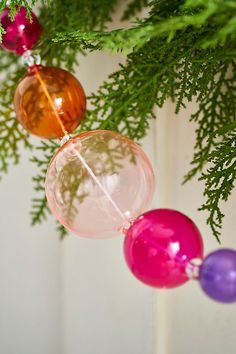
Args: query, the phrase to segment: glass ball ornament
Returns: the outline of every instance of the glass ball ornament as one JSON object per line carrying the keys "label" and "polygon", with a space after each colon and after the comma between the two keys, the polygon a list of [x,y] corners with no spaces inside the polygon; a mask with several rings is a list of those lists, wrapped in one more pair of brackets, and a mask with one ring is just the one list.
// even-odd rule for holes
{"label": "glass ball ornament", "polygon": [[228,249],[221,249],[211,253],[204,259],[200,269],[199,278],[200,283],[201,287],[206,294],[213,299],[217,301],[225,303],[229,303],[236,302],[236,251]]}
{"label": "glass ball ornament", "polygon": [[86,99],[84,91],[79,81],[70,73],[62,69],[55,67],[46,67],[39,65],[30,66],[28,73],[19,84],[16,90],[14,98],[14,105],[17,118],[22,125],[26,129],[31,133],[40,137],[52,139],[61,137],[68,133],[73,132],[80,123],[84,115],[86,108]]}
{"label": "glass ball ornament", "polygon": [[144,283],[153,287],[162,288],[171,288],[179,286],[186,282],[189,278],[186,272],[186,267],[189,261],[194,258],[202,258],[203,254],[203,244],[201,235],[195,224],[186,216],[178,211],[167,209],[157,209],[148,212],[138,217],[127,231],[124,243],[124,253],[127,264],[134,276]]}
{"label": "glass ball ornament", "polygon": [[6,50],[21,55],[26,51],[32,49],[38,41],[42,30],[41,26],[35,14],[31,11],[31,20],[27,17],[27,13],[26,8],[22,6],[19,11],[15,15],[13,21],[10,19],[9,14],[10,10],[7,6],[0,15],[0,21],[6,33],[3,34],[1,46]]}
{"label": "glass ball ornament", "polygon": [[116,236],[122,228],[126,226],[130,219],[137,216],[149,206],[153,197],[155,182],[152,167],[149,160],[141,148],[131,140],[115,132],[97,130],[78,135],[67,142],[58,150],[50,163],[46,177],[46,194],[49,207],[57,219],[68,229],[77,235],[93,239],[105,238]]}

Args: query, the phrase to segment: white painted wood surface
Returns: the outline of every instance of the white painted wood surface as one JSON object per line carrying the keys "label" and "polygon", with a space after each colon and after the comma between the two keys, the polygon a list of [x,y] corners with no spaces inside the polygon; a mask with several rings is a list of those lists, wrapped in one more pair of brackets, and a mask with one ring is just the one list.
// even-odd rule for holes
{"label": "white painted wood surface", "polygon": [[[164,291],[154,291],[154,303],[155,325],[154,354],[219,354],[223,353],[232,354],[236,352],[235,328],[236,324],[236,304],[224,305],[215,302],[206,297],[201,290],[197,282],[191,280],[188,284],[174,290]],[[196,108],[195,103],[191,105],[177,117],[174,113],[174,107],[169,102],[162,111],[157,111],[156,132],[155,141],[156,147],[155,151],[157,164],[157,193],[155,202],[156,206],[175,208],[185,213],[193,219],[202,232],[205,246],[205,254],[222,247],[231,247],[236,249],[235,226],[235,216],[236,194],[234,193],[228,204],[223,207],[226,215],[222,232],[222,246],[218,245],[205,222],[207,216],[197,210],[203,201],[202,193],[204,185],[195,179],[185,185],[181,185],[183,176],[188,170],[192,155],[195,136],[193,124],[188,122],[188,117]]]}

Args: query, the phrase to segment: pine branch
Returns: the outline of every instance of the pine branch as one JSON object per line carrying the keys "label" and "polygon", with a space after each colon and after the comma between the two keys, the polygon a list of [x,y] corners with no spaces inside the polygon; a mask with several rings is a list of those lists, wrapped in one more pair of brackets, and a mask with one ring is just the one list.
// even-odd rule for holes
{"label": "pine branch", "polygon": [[56,0],[51,2],[49,7],[45,5],[41,5],[39,17],[44,29],[41,41],[38,46],[41,55],[44,59],[47,65],[63,66],[70,71],[74,71],[75,66],[78,65],[77,58],[78,51],[82,51],[79,46],[73,46],[69,47],[61,44],[56,43],[52,44],[51,39],[53,38],[54,34],[66,30],[71,31],[75,28],[78,28],[83,31],[89,31],[94,29],[103,30],[108,22],[111,21],[111,15],[117,4],[117,0],[100,0],[102,1],[86,0],[81,1],[73,0]]}
{"label": "pine branch", "polygon": [[[31,162],[37,166],[38,170],[37,175],[33,176],[34,189],[39,196],[32,198],[32,205],[30,214],[31,216],[31,225],[33,226],[41,223],[46,220],[48,216],[51,212],[48,207],[47,200],[45,193],[45,178],[48,166],[52,157],[59,146],[55,141],[42,141],[40,146],[37,147],[40,156],[32,156]],[[68,231],[61,225],[57,221],[57,229],[60,239],[62,240],[68,235]]]}
{"label": "pine branch", "polygon": [[[235,41],[236,35],[236,3],[229,0],[213,0],[202,2],[203,1],[185,1],[184,7],[181,1],[175,2],[175,12],[168,17],[166,12],[162,13],[162,4],[158,1],[152,1],[150,5],[154,5],[149,18],[137,22],[137,25],[128,29],[121,29],[108,32],[84,32],[80,29],[57,34],[53,40],[56,43],[62,43],[68,45],[79,45],[85,50],[99,50],[103,49],[120,50],[126,50],[139,49],[149,41],[154,38],[156,39],[165,37],[170,42],[175,36],[179,36],[181,31],[185,31],[190,28],[195,28],[200,29],[201,36],[201,41],[199,41],[199,48],[205,49],[209,47],[214,47],[218,44],[224,45],[227,40]],[[162,1],[165,12],[168,8],[168,1]],[[200,28],[207,26],[207,30],[203,33]]]}
{"label": "pine branch", "polygon": [[42,223],[43,221],[47,219],[48,212],[49,213],[50,213],[49,209],[48,209],[46,196],[44,195],[43,197],[39,198],[33,198],[32,201],[32,211],[30,212],[31,216],[31,225],[34,226],[34,225]]}
{"label": "pine branch", "polygon": [[57,229],[60,239],[60,240],[64,240],[65,237],[69,235],[69,233],[67,229],[64,229],[66,228],[62,225],[58,223]]}
{"label": "pine branch", "polygon": [[[134,139],[138,140],[144,136],[148,127],[148,121],[153,118],[152,111],[155,103],[161,108],[168,97],[172,97],[176,102],[176,113],[181,107],[185,107],[186,101],[191,101],[197,94],[201,108],[194,118],[200,120],[204,101],[207,106],[211,94],[210,85],[214,86],[215,91],[215,99],[212,103],[212,109],[207,115],[203,115],[202,125],[209,127],[207,132],[204,127],[205,136],[203,136],[201,127],[197,133],[197,146],[203,147],[207,135],[212,127],[209,122],[211,118],[215,123],[215,127],[213,131],[217,130],[231,114],[229,119],[235,119],[233,105],[230,111],[230,103],[233,98],[234,76],[223,82],[219,81],[219,87],[215,89],[215,75],[221,70],[228,67],[231,60],[225,64],[222,63],[223,56],[222,49],[213,51],[209,49],[206,57],[206,52],[197,51],[198,41],[193,42],[192,33],[186,32],[183,45],[183,38],[175,38],[172,43],[161,42],[157,48],[154,40],[138,51],[129,55],[126,65],[121,66],[121,69],[110,76],[109,80],[103,83],[97,92],[90,97],[91,108],[82,126],[82,130],[95,129],[108,129],[117,130]],[[223,91],[225,85],[228,89],[228,102],[224,101],[226,93],[221,96],[221,88]],[[200,169],[206,160],[207,154],[206,152],[201,159],[202,163],[196,169]],[[215,117],[215,111],[219,100],[220,111]],[[220,120],[223,113],[223,121]],[[211,149],[211,143],[207,149]]]}
{"label": "pine branch", "polygon": [[[15,14],[19,11],[17,10],[22,6],[24,6],[26,8],[28,16],[31,18],[30,12],[35,4],[37,3],[37,0],[1,0],[0,9],[0,13],[6,6],[10,8],[10,15],[11,19],[13,19]],[[45,5],[46,6],[50,6],[52,0],[41,0],[41,3]]]}
{"label": "pine branch", "polygon": [[[0,174],[7,173],[11,163],[15,164],[19,163],[20,159],[20,152],[19,150],[22,145],[27,149],[31,149],[32,146],[29,140],[29,136],[25,130],[21,126],[16,119],[14,114],[13,107],[13,100],[15,88],[19,78],[25,70],[20,70],[13,75],[8,76],[8,80],[3,83],[0,92],[0,97],[3,97],[3,101],[0,104],[0,170]],[[5,67],[4,61],[0,66],[3,68]]]}
{"label": "pine branch", "polygon": [[236,178],[236,123],[234,126],[230,126],[229,130],[226,134],[224,141],[218,144],[213,152],[209,155],[208,160],[213,165],[202,175],[201,180],[205,180],[205,189],[204,194],[206,197],[206,201],[199,210],[206,210],[209,214],[207,222],[210,226],[215,237],[220,243],[220,232],[224,215],[221,209],[221,203],[222,201],[226,202],[228,199],[234,187]]}
{"label": "pine branch", "polygon": [[31,18],[30,12],[35,4],[36,2],[36,0],[12,0],[8,1],[6,0],[2,0],[0,6],[0,11],[1,13],[6,6],[9,7],[10,11],[9,15],[12,20],[20,7],[23,6],[26,8],[28,17]]}
{"label": "pine branch", "polygon": [[[232,61],[228,63],[220,63],[216,66],[212,65],[212,71],[208,70],[202,78],[203,83],[201,84],[202,89],[198,95],[198,100],[199,106],[198,111],[190,117],[192,121],[198,122],[198,127],[196,131],[196,140],[194,156],[191,163],[193,167],[185,177],[184,182],[189,180],[199,171],[201,171],[208,158],[209,154],[214,146],[218,143],[218,136],[216,132],[232,122],[236,121],[236,61]],[[205,90],[202,84],[205,83]]]}
{"label": "pine branch", "polygon": [[32,199],[31,223],[33,226],[40,223],[47,219],[47,217],[50,212],[47,204],[47,200],[45,194],[45,178],[48,166],[51,159],[55,151],[58,147],[58,144],[54,141],[42,141],[40,146],[36,148],[39,153],[39,156],[33,156],[31,160],[38,168],[38,174],[33,177],[33,181],[34,189],[37,193],[38,196]]}
{"label": "pine branch", "polygon": [[138,12],[142,10],[142,8],[148,6],[148,4],[149,0],[132,0],[128,5],[122,17],[122,20],[127,20],[133,17]]}

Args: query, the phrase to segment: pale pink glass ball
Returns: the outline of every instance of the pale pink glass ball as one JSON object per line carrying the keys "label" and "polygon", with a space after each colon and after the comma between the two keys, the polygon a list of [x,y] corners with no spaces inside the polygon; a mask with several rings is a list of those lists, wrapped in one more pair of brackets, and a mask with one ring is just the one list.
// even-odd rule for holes
{"label": "pale pink glass ball", "polygon": [[60,148],[53,158],[49,166],[46,178],[46,194],[49,207],[57,219],[68,229],[77,235],[93,239],[105,238],[116,236],[122,228],[126,225],[126,221],[136,217],[150,206],[154,191],[155,181],[152,167],[149,160],[141,148],[131,140],[113,131],[101,131],[97,130],[81,134],[71,139]]}
{"label": "pale pink glass ball", "polygon": [[153,287],[164,288],[173,288],[181,285],[189,279],[186,273],[186,267],[189,261],[195,258],[202,258],[203,254],[203,243],[201,235],[198,229],[191,219],[185,215],[175,210],[167,209],[157,209],[148,212],[138,217],[129,229],[128,229],[124,244],[124,253],[127,264],[134,276],[146,284]]}

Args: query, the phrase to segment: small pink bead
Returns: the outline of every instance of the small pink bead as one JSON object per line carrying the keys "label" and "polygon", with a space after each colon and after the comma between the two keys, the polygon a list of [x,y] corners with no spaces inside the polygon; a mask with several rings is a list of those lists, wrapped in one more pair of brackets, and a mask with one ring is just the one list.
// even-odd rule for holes
{"label": "small pink bead", "polygon": [[0,15],[0,20],[4,29],[6,33],[3,36],[2,44],[1,44],[3,48],[9,51],[14,52],[19,55],[21,55],[26,51],[33,48],[33,47],[37,42],[40,36],[41,32],[41,27],[39,22],[37,18],[33,12],[31,12],[32,22],[27,18],[26,10],[25,7],[21,7],[19,11],[15,16],[12,22],[9,16],[9,8],[5,8],[5,9]]}
{"label": "small pink bead", "polygon": [[203,254],[203,244],[201,235],[195,224],[186,216],[178,211],[167,209],[158,209],[147,212],[136,219],[127,232],[124,244],[124,252],[127,264],[133,274],[140,280],[146,284],[154,287],[165,288],[173,288],[185,283],[188,279],[185,269],[188,262],[194,258],[202,258]]}

